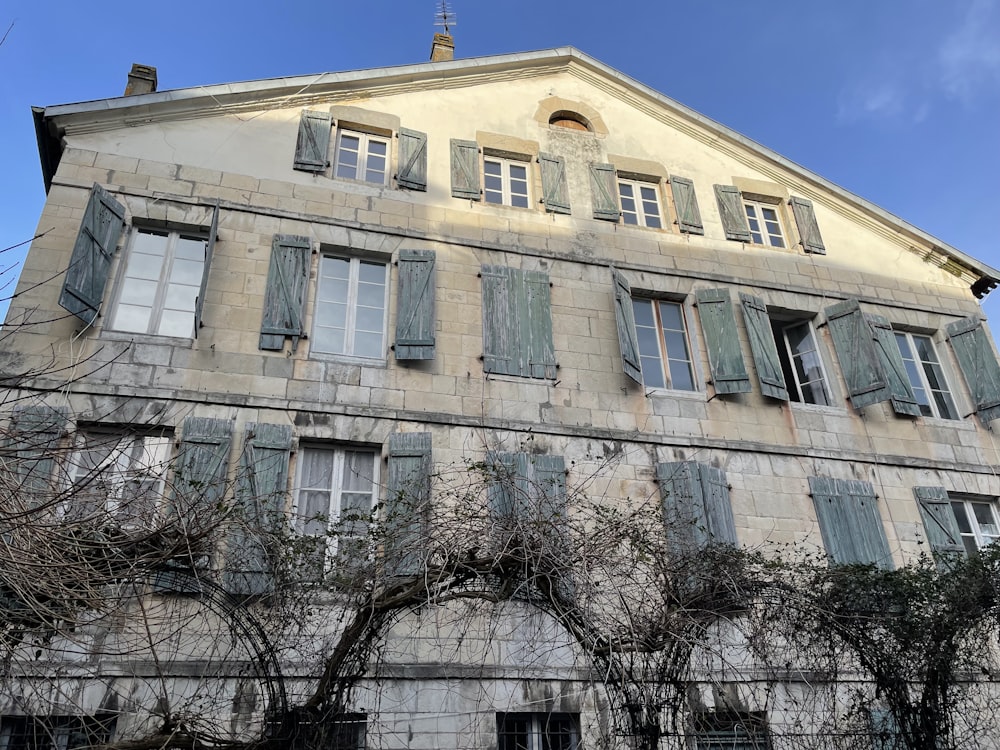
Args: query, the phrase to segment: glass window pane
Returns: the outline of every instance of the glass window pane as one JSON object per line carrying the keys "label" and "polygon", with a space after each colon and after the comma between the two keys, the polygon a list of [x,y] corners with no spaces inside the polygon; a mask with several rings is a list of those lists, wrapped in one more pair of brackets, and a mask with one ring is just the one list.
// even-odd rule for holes
{"label": "glass window pane", "polygon": [[382,263],[360,262],[359,281],[367,283],[384,284],[386,275],[386,265]]}
{"label": "glass window pane", "polygon": [[964,534],[971,534],[972,531],[965,508],[964,503],[960,501],[953,501],[951,504],[960,532]]}
{"label": "glass window pane", "polygon": [[193,334],[194,319],[192,313],[187,311],[177,311],[164,309],[161,314],[160,321],[156,331],[159,335],[179,337],[191,337]]}
{"label": "glass window pane", "polygon": [[179,237],[175,247],[175,257],[180,259],[196,261],[201,265],[205,261],[206,247],[207,244],[205,240],[201,239]]}
{"label": "glass window pane", "polygon": [[660,302],[659,309],[664,328],[667,329],[683,331],[684,327],[680,304]]}
{"label": "glass window pane", "polygon": [[671,388],[681,390],[695,390],[690,368],[689,364],[685,361],[671,360],[670,363]]}
{"label": "glass window pane", "polygon": [[138,333],[147,333],[151,314],[150,308],[120,304],[117,308],[113,324],[113,329],[122,331]]}

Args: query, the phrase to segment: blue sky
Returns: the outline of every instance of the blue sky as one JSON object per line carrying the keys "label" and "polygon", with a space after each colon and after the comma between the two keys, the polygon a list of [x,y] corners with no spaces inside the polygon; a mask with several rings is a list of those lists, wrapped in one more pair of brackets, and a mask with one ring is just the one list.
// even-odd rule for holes
{"label": "blue sky", "polygon": [[[837,0],[769,3],[711,0],[680,2],[648,0],[622,4],[581,0],[571,3],[548,0],[454,0],[456,57],[490,55],[570,45],[763,144],[996,268],[1000,263],[1000,0]],[[0,249],[32,237],[44,199],[30,108],[121,95],[133,61],[157,66],[161,89],[426,61],[434,28],[435,0],[366,0],[362,3],[242,0],[169,0],[151,3],[7,0],[0,5],[0,34],[13,24],[0,50],[0,129],[5,175],[0,191]],[[1000,322],[1000,289],[986,300],[987,315]],[[1,257],[5,267],[14,265],[20,255],[12,251]]]}

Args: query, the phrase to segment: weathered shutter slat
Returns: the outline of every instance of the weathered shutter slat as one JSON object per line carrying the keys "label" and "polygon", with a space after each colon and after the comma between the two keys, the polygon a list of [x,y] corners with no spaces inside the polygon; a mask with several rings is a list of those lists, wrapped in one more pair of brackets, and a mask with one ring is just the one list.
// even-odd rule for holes
{"label": "weathered shutter slat", "polygon": [[701,474],[698,463],[692,461],[657,463],[657,474],[662,504],[663,520],[668,543],[682,557],[690,556],[710,543],[710,535],[706,516]]}
{"label": "weathered shutter slat", "polygon": [[506,523],[515,516],[516,511],[518,488],[518,468],[517,454],[491,451],[487,453],[486,463],[488,487],[487,491],[490,514],[494,522]]}
{"label": "weathered shutter slat", "polygon": [[849,530],[844,512],[844,505],[840,497],[836,480],[825,477],[809,477],[809,486],[824,546],[829,557],[836,565],[850,561],[853,556],[853,543],[849,536]]}
{"label": "weathered shutter slat", "polygon": [[259,348],[263,350],[282,350],[286,336],[292,336],[292,352],[296,350],[298,342],[304,333],[304,320],[309,274],[311,242],[307,236],[274,235],[265,296]]}
{"label": "weathered shutter slat", "polygon": [[517,339],[518,323],[516,316],[516,297],[508,267],[484,265],[481,270],[482,280],[482,305],[483,325],[484,371],[490,373],[512,375],[518,374],[517,358],[519,346]]}
{"label": "weathered shutter slat", "polygon": [[680,232],[704,235],[704,230],[693,182],[690,178],[675,176],[670,176],[670,183]]}
{"label": "weathered shutter slat", "polygon": [[404,250],[400,251],[398,264],[399,274],[396,334],[394,351],[397,360],[430,360],[435,358],[435,252],[431,250]]}
{"label": "weathered shutter slat", "polygon": [[390,436],[389,443],[387,493],[383,523],[385,531],[384,554],[386,574],[390,576],[418,576],[424,568],[428,546],[430,524],[431,434],[424,433],[395,433]]}
{"label": "weathered shutter slat", "polygon": [[540,167],[543,192],[543,200],[546,211],[553,213],[567,214],[571,213],[564,158],[557,156],[540,152],[538,159]]}
{"label": "weathered shutter slat", "polygon": [[893,565],[886,535],[873,486],[869,482],[858,480],[838,480],[841,497],[848,497],[852,523],[856,523],[856,530],[853,536],[856,546],[856,562],[875,565],[884,569],[891,569]]}
{"label": "weathered shutter slat", "polygon": [[512,277],[520,277],[520,284],[523,288],[523,294],[518,297],[524,300],[523,320],[526,329],[521,341],[524,350],[521,357],[522,363],[519,374],[527,377],[555,379],[556,375],[556,362],[553,341],[549,277],[547,273],[538,271],[512,271]]}
{"label": "weathered shutter slat", "polygon": [[913,416],[921,416],[920,407],[916,400],[891,324],[883,315],[867,314],[866,319],[871,327],[876,353],[886,380],[892,407],[896,413]]}
{"label": "weathered shutter slat", "polygon": [[769,318],[764,301],[756,296],[741,292],[740,299],[749,342],[763,395],[787,401],[789,398]]}
{"label": "weathered shutter slat", "polygon": [[804,251],[808,253],[819,254],[827,254],[818,226],[813,205],[809,200],[792,196],[790,201]]}
{"label": "weathered shutter slat", "polygon": [[277,536],[286,525],[285,508],[288,489],[288,472],[292,435],[291,426],[258,423],[247,425],[235,488],[236,516],[227,533],[223,586],[230,593],[247,596],[270,594],[274,588],[275,556],[282,553]]}
{"label": "weathered shutter slat", "polygon": [[590,179],[593,201],[593,215],[595,219],[617,222],[620,218],[620,210],[618,201],[617,174],[614,165],[601,163],[592,163],[589,165],[590,171]]}
{"label": "weathered shutter slat", "polygon": [[479,147],[477,142],[457,139],[450,139],[451,163],[451,184],[453,197],[464,198],[479,201],[481,196],[480,187]]}
{"label": "weathered shutter slat", "polygon": [[914,494],[916,498],[925,530],[926,537],[937,566],[941,570],[947,570],[956,559],[966,556],[965,549],[961,535],[947,491],[942,487],[914,487]]}
{"label": "weathered shutter slat", "polygon": [[886,569],[892,569],[891,556],[873,488],[870,483],[858,480],[840,480],[823,477],[809,477],[809,485],[825,548],[833,564],[873,564]]}
{"label": "weathered shutter slat", "polygon": [[751,392],[750,379],[746,369],[742,350],[740,346],[731,298],[727,288],[697,289],[696,296],[699,316],[705,341],[712,374],[712,381],[717,393],[723,394]]}
{"label": "weathered shutter slat", "polygon": [[616,269],[612,269],[612,273],[614,292],[614,303],[617,327],[624,371],[626,375],[637,383],[642,384],[641,364],[630,285],[626,277]]}
{"label": "weathered shutter slat", "polygon": [[714,189],[721,219],[723,224],[726,239],[743,242],[751,242],[751,237],[740,190],[734,186],[715,184]]}
{"label": "weathered shutter slat", "polygon": [[182,442],[175,466],[171,509],[176,515],[193,523],[199,523],[197,515],[200,509],[216,509],[224,497],[231,441],[232,423],[228,420],[200,417],[188,417],[183,424]]}
{"label": "weathered shutter slat", "polygon": [[397,186],[418,191],[427,191],[427,134],[401,127],[398,132],[399,150],[399,168],[397,176]]}
{"label": "weathered shutter slat", "polygon": [[984,423],[988,423],[1000,417],[1000,369],[987,333],[979,319],[971,317],[950,323],[946,328],[947,334],[972,397],[976,412]]}
{"label": "weathered shutter slat", "polygon": [[332,116],[328,113],[306,110],[301,113],[293,167],[298,170],[313,172],[323,172],[329,164],[328,157],[332,126]]}
{"label": "weathered shutter slat", "polygon": [[196,300],[194,318],[194,337],[197,338],[200,329],[203,325],[203,312],[204,302],[207,290],[208,282],[218,232],[219,214],[220,210],[218,200],[213,209],[209,234],[206,242],[203,272],[198,296]]}
{"label": "weathered shutter slat", "polygon": [[79,232],[76,239],[58,304],[89,325],[96,319],[102,303],[111,260],[124,227],[125,208],[103,188],[95,183],[89,197]]}
{"label": "weathered shutter slat", "polygon": [[532,478],[533,482],[532,491],[537,503],[537,511],[540,521],[546,524],[552,524],[554,528],[559,528],[565,523],[567,495],[564,458],[558,455],[541,454],[530,456]]}
{"label": "weathered shutter slat", "polygon": [[702,494],[705,506],[704,512],[710,539],[714,543],[738,545],[735,522],[731,504],[728,481],[723,470],[706,464],[699,464],[698,468],[701,476]]}
{"label": "weathered shutter slat", "polygon": [[14,461],[13,472],[17,496],[27,501],[28,508],[37,508],[53,500],[51,491],[57,445],[66,428],[68,410],[64,407],[54,407],[37,404],[18,404],[13,410],[10,434],[7,444],[12,451]]}
{"label": "weathered shutter slat", "polygon": [[829,307],[825,311],[834,345],[848,389],[853,407],[859,409],[890,398],[889,387],[875,348],[872,330],[864,316],[857,299],[850,299]]}

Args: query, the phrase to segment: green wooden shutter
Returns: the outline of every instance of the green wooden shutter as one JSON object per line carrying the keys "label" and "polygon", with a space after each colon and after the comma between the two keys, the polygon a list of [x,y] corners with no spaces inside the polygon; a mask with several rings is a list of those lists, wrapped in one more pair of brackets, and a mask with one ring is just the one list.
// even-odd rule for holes
{"label": "green wooden shutter", "polygon": [[427,191],[427,137],[425,133],[401,127],[398,132],[399,148],[399,168],[397,176],[397,186],[418,191]]}
{"label": "green wooden shutter", "polygon": [[663,521],[669,546],[680,556],[690,556],[706,546],[711,540],[706,516],[701,474],[697,463],[692,461],[658,463],[657,474],[662,504]]}
{"label": "green wooden shutter", "polygon": [[282,350],[286,336],[292,336],[292,351],[296,350],[299,339],[304,333],[303,325],[310,266],[310,239],[304,236],[274,235],[265,296],[259,348],[263,350]]}
{"label": "green wooden shutter", "polygon": [[642,384],[641,365],[630,285],[626,277],[616,269],[612,269],[612,273],[614,293],[614,304],[623,368],[626,375],[637,383]]}
{"label": "green wooden shutter", "polygon": [[323,172],[329,165],[328,157],[332,126],[332,119],[329,113],[306,110],[301,113],[293,167],[298,170],[313,172]]}
{"label": "green wooden shutter", "polygon": [[677,176],[670,176],[670,183],[680,232],[704,235],[704,230],[693,182],[691,179]]}
{"label": "green wooden shutter", "polygon": [[384,554],[386,574],[390,576],[416,576],[423,571],[428,547],[430,524],[431,434],[425,433],[395,433],[390,436],[389,445],[387,493],[383,523],[385,533]]}
{"label": "green wooden shutter", "polygon": [[481,270],[484,361],[484,372],[489,373],[512,375],[519,374],[517,357],[519,353],[518,326],[516,315],[516,291],[513,287],[510,271],[507,267],[484,265]]}
{"label": "green wooden shutter", "polygon": [[227,532],[223,585],[230,593],[248,596],[268,594],[274,590],[275,557],[284,551],[277,545],[278,537],[287,524],[285,509],[288,490],[288,470],[292,436],[291,426],[285,425],[260,424],[247,424],[235,489],[236,512]]}
{"label": "green wooden shutter", "polygon": [[739,341],[734,313],[729,290],[724,288],[698,289],[696,295],[699,316],[706,344],[712,375],[712,382],[718,394],[751,392],[751,386]]}
{"label": "green wooden shutter", "polygon": [[920,407],[916,400],[891,324],[884,316],[866,313],[865,317],[872,331],[876,353],[884,376],[886,380],[891,404],[896,413],[913,416],[921,416]]}
{"label": "green wooden shutter", "polygon": [[197,524],[201,521],[197,515],[202,509],[214,514],[220,506],[224,497],[232,433],[232,421],[201,417],[187,417],[184,422],[180,450],[175,464],[171,503],[171,511],[186,522]]}
{"label": "green wooden shutter", "polygon": [[819,229],[816,219],[813,204],[807,199],[792,197],[790,202],[796,222],[804,251],[809,253],[820,254],[827,254]]}
{"label": "green wooden shutter", "polygon": [[873,564],[886,569],[892,568],[891,556],[873,488],[870,483],[857,480],[839,480],[823,477],[809,477],[809,485],[825,548],[833,564]]}
{"label": "green wooden shutter", "polygon": [[218,230],[219,214],[219,205],[218,200],[213,209],[211,224],[206,244],[203,271],[198,297],[196,299],[194,317],[194,337],[197,338],[200,329],[203,325],[202,315],[208,283],[209,274],[212,262]]}
{"label": "green wooden shutter", "polygon": [[543,194],[543,202],[547,211],[553,213],[570,214],[570,203],[564,161],[562,157],[548,154],[540,153],[537,160],[540,166]]}
{"label": "green wooden shutter", "polygon": [[870,708],[869,713],[869,719],[871,727],[871,750],[904,750],[906,746],[901,734],[898,723],[890,710],[882,708]]}
{"label": "green wooden shutter", "polygon": [[851,299],[829,307],[825,311],[834,345],[848,389],[853,407],[857,409],[889,399],[890,395],[888,384],[875,348],[872,330],[864,316],[857,299]]}
{"label": "green wooden shutter", "polygon": [[751,237],[740,190],[734,186],[715,184],[714,189],[721,219],[725,233],[726,239],[744,242],[751,242]]}
{"label": "green wooden shutter", "polygon": [[825,477],[809,477],[809,486],[824,546],[831,561],[835,564],[854,562],[853,541],[850,537],[850,528],[844,503],[840,496],[836,480]]}
{"label": "green wooden shutter", "polygon": [[10,438],[7,442],[15,462],[13,468],[14,493],[27,503],[30,508],[38,508],[52,501],[55,495],[51,492],[57,445],[66,428],[67,408],[35,404],[19,404],[13,409]]}
{"label": "green wooden shutter", "polygon": [[399,254],[398,268],[399,272],[397,315],[394,352],[397,360],[430,360],[435,358],[435,264],[436,256],[433,250],[403,250]]}
{"label": "green wooden shutter", "polygon": [[869,482],[858,480],[838,480],[841,496],[848,499],[851,519],[856,525],[852,535],[855,541],[857,562],[874,564],[882,569],[892,569],[893,565],[886,535],[873,486]]}
{"label": "green wooden shutter", "polygon": [[488,502],[491,516],[494,521],[507,525],[524,515],[529,494],[528,483],[528,456],[524,453],[491,452],[487,453],[488,487]]}
{"label": "green wooden shutter", "polygon": [[451,175],[452,197],[465,198],[478,201],[481,197],[480,188],[480,179],[479,150],[477,142],[455,139],[450,139],[451,163]]}
{"label": "green wooden shutter", "polygon": [[789,398],[773,333],[764,301],[756,296],[741,292],[740,296],[742,310],[748,338],[763,395],[787,401]]}
{"label": "green wooden shutter", "polygon": [[567,496],[565,463],[562,456],[542,454],[530,456],[530,470],[532,482],[532,493],[537,503],[537,511],[539,519],[542,523],[551,524],[561,529],[565,521]]}
{"label": "green wooden shutter", "polygon": [[927,540],[939,570],[947,570],[956,558],[964,557],[966,553],[961,535],[947,491],[942,487],[914,487],[914,492],[921,515]]}
{"label": "green wooden shutter", "polygon": [[698,464],[701,478],[705,517],[710,538],[713,543],[737,545],[738,541],[736,536],[735,523],[729,492],[729,485],[723,470],[707,464]]}
{"label": "green wooden shutter", "polygon": [[98,184],[94,183],[75,243],[59,300],[59,305],[89,325],[96,319],[102,303],[111,260],[124,226],[125,208]]}
{"label": "green wooden shutter", "polygon": [[549,277],[547,273],[539,271],[518,271],[511,269],[511,277],[521,283],[517,284],[523,289],[523,294],[518,294],[519,307],[518,312],[522,330],[519,374],[526,377],[555,379],[556,375],[556,363],[553,340]]}
{"label": "green wooden shutter", "polygon": [[596,163],[589,164],[590,172],[590,180],[593,199],[593,215],[595,219],[617,222],[620,218],[620,210],[618,200],[617,173],[615,168],[612,164]]}
{"label": "green wooden shutter", "polygon": [[988,336],[980,320],[970,317],[949,324],[946,330],[965,380],[971,393],[976,412],[985,424],[1000,417],[1000,369]]}

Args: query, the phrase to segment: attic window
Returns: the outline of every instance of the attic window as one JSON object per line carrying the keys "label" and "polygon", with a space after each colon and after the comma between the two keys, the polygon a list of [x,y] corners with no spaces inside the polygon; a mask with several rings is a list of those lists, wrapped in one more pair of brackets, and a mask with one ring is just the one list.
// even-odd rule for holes
{"label": "attic window", "polygon": [[574,130],[588,132],[592,132],[592,127],[589,121],[579,113],[563,110],[552,114],[549,119],[549,125]]}

